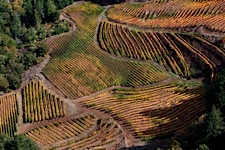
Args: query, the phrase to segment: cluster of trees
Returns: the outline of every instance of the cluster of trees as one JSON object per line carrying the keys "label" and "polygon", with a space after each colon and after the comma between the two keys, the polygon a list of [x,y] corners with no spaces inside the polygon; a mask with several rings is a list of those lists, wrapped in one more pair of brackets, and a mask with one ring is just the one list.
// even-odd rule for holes
{"label": "cluster of trees", "polygon": [[185,134],[176,135],[173,139],[172,145],[173,148],[189,150],[191,149],[202,150],[224,150],[225,148],[224,142],[225,140],[225,119],[224,121],[225,115],[225,70],[224,70],[220,72],[220,73],[216,78],[212,84],[211,84],[208,97],[209,103],[205,116],[201,122],[193,125],[186,130]]}
{"label": "cluster of trees", "polygon": [[31,140],[25,136],[23,135],[17,135],[12,139],[11,139],[4,135],[0,135],[0,150],[39,150],[39,147]]}
{"label": "cluster of trees", "polygon": [[0,33],[0,89],[1,91],[7,89],[8,87],[13,88],[18,86],[18,85],[21,81],[21,77],[23,70],[24,67],[22,63],[20,63],[20,58],[21,56],[17,53],[16,44],[15,40],[8,36],[8,35]]}
{"label": "cluster of trees", "polygon": [[18,0],[13,2],[9,2],[4,0],[0,0],[0,65],[0,92],[2,91],[7,92],[18,87],[22,81],[22,76],[25,70],[34,65],[38,63],[41,59],[46,54],[48,50],[48,46],[44,42],[40,42],[47,37],[69,31],[69,23],[65,21],[59,21],[59,9],[71,4],[74,0],[64,0],[66,1],[58,0],[26,0],[28,1]]}
{"label": "cluster of trees", "polygon": [[67,6],[72,4],[74,1],[75,0],[53,0],[57,8],[57,9],[61,9]]}
{"label": "cluster of trees", "polygon": [[59,15],[59,11],[56,8],[55,3],[51,0],[26,0],[28,1],[24,1],[23,8],[25,9],[25,13],[22,16],[22,21],[24,22],[26,26],[30,27],[31,26],[40,26],[41,23],[49,22],[53,22],[58,19]]}

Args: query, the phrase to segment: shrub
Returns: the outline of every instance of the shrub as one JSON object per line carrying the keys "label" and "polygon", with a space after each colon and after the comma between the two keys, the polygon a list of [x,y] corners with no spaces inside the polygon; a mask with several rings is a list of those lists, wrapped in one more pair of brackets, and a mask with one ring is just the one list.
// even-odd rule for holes
{"label": "shrub", "polygon": [[5,75],[0,74],[0,91],[5,91],[9,86],[8,80],[3,76]]}
{"label": "shrub", "polygon": [[47,44],[45,43],[39,43],[37,46],[37,48],[35,52],[36,52],[36,56],[38,57],[42,57],[46,55],[48,51],[49,48]]}

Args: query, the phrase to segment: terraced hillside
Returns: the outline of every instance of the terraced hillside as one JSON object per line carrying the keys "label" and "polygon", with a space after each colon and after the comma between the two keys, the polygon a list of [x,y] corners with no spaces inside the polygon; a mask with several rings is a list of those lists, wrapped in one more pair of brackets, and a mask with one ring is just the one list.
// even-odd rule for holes
{"label": "terraced hillside", "polygon": [[[25,135],[29,137],[35,141],[43,149],[50,149],[48,148],[55,149],[91,149],[89,148],[102,149],[109,148],[120,143],[123,138],[122,130],[113,120],[107,119],[99,119],[95,117],[97,116],[91,115],[86,116],[72,119],[44,126],[28,131]],[[44,138],[46,140],[43,140],[43,136]]]}
{"label": "terraced hillside", "polygon": [[82,101],[83,105],[89,108],[100,110],[110,114],[119,122],[121,122],[122,126],[130,130],[133,135],[138,137],[147,138],[173,132],[182,129],[186,126],[197,116],[202,113],[207,103],[205,100],[206,90],[202,87],[198,87],[189,89],[184,85],[177,83],[172,83],[168,84],[161,84],[156,86],[152,86],[141,88],[116,88],[112,90],[107,91],[102,94],[95,97],[89,98]]}
{"label": "terraced hillside", "polygon": [[[31,139],[42,149],[81,149],[119,149],[148,144],[144,141],[159,137],[176,133],[183,132],[185,128],[192,124],[204,113],[209,103],[208,96],[209,86],[219,71],[225,67],[225,51],[223,47],[209,41],[204,37],[216,34],[218,39],[224,38],[225,3],[221,1],[168,0],[170,1],[152,1],[136,3],[123,3],[104,7],[88,2],[76,2],[72,5],[61,10],[61,18],[70,22],[73,29],[69,32],[45,39],[50,48],[45,60],[32,68],[24,75],[26,79],[18,90],[0,97],[0,133],[11,137],[17,134],[22,134]],[[200,30],[205,32],[198,34]]]}
{"label": "terraced hillside", "polygon": [[[43,72],[48,79],[67,97],[73,99],[81,97],[110,87],[119,85],[126,86],[136,86],[145,85],[162,81],[169,77],[166,73],[152,65],[148,63],[141,63],[128,60],[118,59],[110,56],[106,53],[102,52],[98,45],[94,41],[93,37],[95,33],[98,19],[98,15],[102,12],[102,7],[85,4],[82,6],[74,7],[67,11],[71,16],[71,17],[76,23],[79,31],[55,39],[49,42],[52,47],[51,56],[51,60],[43,70]],[[86,12],[81,9],[89,9],[91,12]],[[54,82],[56,80],[59,82]]]}
{"label": "terraced hillside", "polygon": [[146,28],[168,29],[180,30],[189,31],[193,31],[200,27],[202,27],[208,31],[225,32],[225,21],[224,17],[225,13],[224,6],[225,5],[223,0],[213,1],[195,1],[183,0],[179,1],[177,0],[167,2],[165,1],[160,3],[155,1],[146,2],[146,3],[131,4],[127,4],[127,3],[115,5],[107,11],[107,17],[111,20],[118,22],[137,26]]}
{"label": "terraced hillside", "polygon": [[[200,37],[187,34],[183,34],[160,31],[155,31],[149,30],[147,31],[134,28],[130,28],[126,26],[104,20],[100,23],[99,30],[98,40],[102,49],[108,52],[119,56],[144,60],[153,60],[162,65],[168,70],[170,70],[182,77],[201,76],[207,76],[207,72],[210,72],[207,77],[213,78],[217,68],[224,65],[225,61],[225,53],[219,48],[211,44],[207,41]],[[192,70],[198,70],[195,72]]]}

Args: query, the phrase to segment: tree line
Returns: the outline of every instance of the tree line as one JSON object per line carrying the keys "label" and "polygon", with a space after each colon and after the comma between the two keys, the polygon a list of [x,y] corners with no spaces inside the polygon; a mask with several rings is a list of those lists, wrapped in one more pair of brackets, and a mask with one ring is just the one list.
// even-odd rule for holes
{"label": "tree line", "polygon": [[11,139],[8,137],[4,135],[1,135],[0,133],[0,150],[39,150],[40,148],[30,139],[23,135],[17,135],[13,138]]}
{"label": "tree line", "polygon": [[47,52],[48,50],[48,45],[41,41],[48,37],[65,32],[69,31],[69,23],[65,21],[59,21],[59,10],[68,5],[72,4],[74,0],[27,0],[25,1],[21,0],[15,1],[10,3],[4,0],[0,0],[0,61],[0,92],[9,92],[10,90],[18,88],[22,81],[22,77],[25,70],[34,65],[40,62]]}

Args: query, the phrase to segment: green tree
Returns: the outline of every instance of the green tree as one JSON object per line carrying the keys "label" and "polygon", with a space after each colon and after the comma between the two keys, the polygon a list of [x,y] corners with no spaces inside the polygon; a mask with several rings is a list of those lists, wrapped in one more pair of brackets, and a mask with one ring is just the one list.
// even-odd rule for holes
{"label": "green tree", "polygon": [[1,11],[0,14],[0,32],[4,31],[3,30],[3,26],[5,25],[5,21],[4,21]]}
{"label": "green tree", "polygon": [[56,7],[53,1],[51,0],[47,0],[44,2],[44,6],[45,20],[47,22],[53,22],[58,19],[59,15],[59,11],[55,9],[57,8]]}
{"label": "green tree", "polygon": [[11,18],[10,25],[10,30],[12,34],[12,35],[14,38],[18,37],[20,33],[21,23],[20,19],[19,14],[15,12],[16,13],[13,13]]}
{"label": "green tree", "polygon": [[36,39],[36,32],[34,28],[28,28],[24,35],[23,41],[26,43],[31,43],[35,41]]}
{"label": "green tree", "polygon": [[22,59],[22,62],[24,65],[26,69],[27,69],[32,66],[36,64],[37,62],[35,55],[31,52],[27,52],[26,55],[25,53]]}
{"label": "green tree", "polygon": [[207,146],[208,145],[202,144],[198,146],[200,147],[195,150],[209,150],[209,147]]}
{"label": "green tree", "polygon": [[5,149],[10,150],[39,150],[38,146],[30,139],[23,135],[16,135],[11,142],[5,145]]}
{"label": "green tree", "polygon": [[1,64],[0,65],[0,73],[5,73],[6,72],[6,68],[5,65]]}
{"label": "green tree", "polygon": [[225,106],[225,70],[221,71],[219,75],[218,74],[214,82],[212,83],[211,92],[210,91],[211,97],[210,95],[213,104],[217,106],[215,107],[221,108]]}
{"label": "green tree", "polygon": [[167,150],[182,150],[181,146],[180,148],[180,143],[174,138],[172,138],[167,148]]}
{"label": "green tree", "polygon": [[[8,35],[4,34],[1,34],[0,32],[0,47],[2,47],[8,47],[4,49],[4,48],[2,49],[4,50],[9,49],[14,46],[15,48],[16,44],[15,40],[10,37]],[[4,54],[4,52],[2,51],[0,51],[0,54]]]}
{"label": "green tree", "polygon": [[73,3],[73,0],[54,0],[54,2],[57,8],[60,9],[64,8],[64,7],[69,5]]}
{"label": "green tree", "polygon": [[0,65],[6,65],[7,56],[0,54]]}
{"label": "green tree", "polygon": [[5,78],[3,74],[0,74],[0,91],[5,91],[9,86],[8,80]]}
{"label": "green tree", "polygon": [[0,150],[5,150],[5,146],[10,140],[8,137],[2,134],[0,134]]}
{"label": "green tree", "polygon": [[42,19],[45,17],[44,10],[44,0],[40,0],[36,1],[36,2],[35,6],[34,6],[40,16],[41,20]]}
{"label": "green tree", "polygon": [[42,20],[40,15],[36,9],[34,11],[34,22],[35,26],[37,26],[39,28]]}
{"label": "green tree", "polygon": [[42,57],[46,55],[48,51],[49,48],[47,44],[45,43],[39,43],[37,46],[37,48],[35,52],[36,52],[36,56],[38,57]]}
{"label": "green tree", "polygon": [[17,64],[19,65],[15,65],[13,69],[10,69],[8,73],[7,72],[6,77],[9,83],[9,87],[12,89],[14,89],[18,88],[20,84],[22,81],[22,73],[17,73],[17,71],[23,71],[22,64]]}
{"label": "green tree", "polygon": [[207,115],[206,119],[205,123],[206,121],[206,139],[214,138],[219,136],[223,134],[225,130],[225,124],[223,120],[222,115],[219,109],[218,109],[214,106],[213,105],[211,112]]}
{"label": "green tree", "polygon": [[21,82],[20,76],[19,78],[16,74],[14,74],[11,73],[7,75],[7,81],[8,79],[10,86],[11,84],[10,88],[13,89],[17,88]]}
{"label": "green tree", "polygon": [[22,22],[26,24],[26,26],[28,26],[29,27],[34,25],[33,19],[34,13],[33,12],[34,8],[33,10],[33,5],[32,0],[26,0],[25,2],[24,0],[23,7],[25,11],[25,13],[22,17]]}

